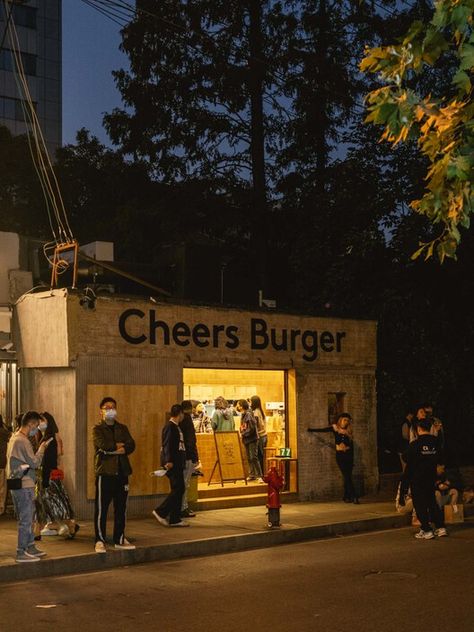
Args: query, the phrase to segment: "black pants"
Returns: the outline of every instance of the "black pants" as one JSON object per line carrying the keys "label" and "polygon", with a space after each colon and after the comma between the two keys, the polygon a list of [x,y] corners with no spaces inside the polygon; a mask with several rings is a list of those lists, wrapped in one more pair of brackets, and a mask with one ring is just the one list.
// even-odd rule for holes
{"label": "black pants", "polygon": [[168,518],[170,524],[176,523],[181,521],[181,509],[182,499],[185,489],[183,469],[175,466],[166,473],[169,480],[171,489],[168,495],[162,503],[154,510],[163,518]]}
{"label": "black pants", "polygon": [[426,484],[419,484],[412,482],[410,486],[415,510],[417,516],[421,524],[422,531],[431,531],[432,528],[430,523],[434,523],[436,528],[440,528],[444,527],[444,510],[440,509],[436,501],[434,483]]}
{"label": "black pants", "polygon": [[123,543],[126,518],[126,506],[128,494],[128,477],[118,475],[116,476],[97,476],[96,481],[95,516],[94,520],[96,541],[106,541],[106,526],[108,509],[111,501],[113,502],[114,512],[114,528],[113,539],[115,544],[119,544]]}
{"label": "black pants", "polygon": [[336,461],[342,474],[344,482],[344,499],[353,500],[356,498],[356,494],[352,479],[353,459],[353,451],[348,452],[336,451]]}

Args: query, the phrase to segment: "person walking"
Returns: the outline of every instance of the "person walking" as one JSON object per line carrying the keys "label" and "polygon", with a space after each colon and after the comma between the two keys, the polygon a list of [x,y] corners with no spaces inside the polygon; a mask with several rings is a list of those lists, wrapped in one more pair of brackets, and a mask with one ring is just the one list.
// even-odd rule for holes
{"label": "person walking", "polygon": [[258,480],[262,483],[262,473],[258,456],[258,439],[257,422],[250,408],[248,401],[244,399],[240,399],[237,403],[237,411],[241,414],[240,435],[246,449],[247,457],[249,468],[249,473],[248,480]]}
{"label": "person walking", "polygon": [[7,495],[6,480],[7,447],[11,434],[10,430],[5,425],[2,415],[0,413],[0,515],[4,514],[6,506],[6,499]]}
{"label": "person walking", "polygon": [[181,510],[183,495],[185,491],[185,487],[183,471],[185,467],[186,457],[186,451],[183,433],[180,426],[184,416],[182,406],[179,404],[175,404],[171,407],[170,418],[163,428],[162,433],[162,443],[160,459],[162,467],[166,470],[170,485],[170,492],[164,500],[152,513],[161,525],[169,527],[188,527],[189,523],[181,518]]}
{"label": "person walking", "polygon": [[256,420],[257,424],[258,440],[257,449],[261,472],[265,472],[265,449],[267,445],[268,439],[266,424],[266,418],[260,397],[257,395],[251,396],[250,404],[251,410]]}
{"label": "person walking", "polygon": [[183,414],[183,418],[179,425],[182,432],[185,446],[185,451],[186,455],[185,466],[183,473],[185,489],[182,499],[181,510],[181,517],[186,518],[195,517],[196,513],[189,508],[188,497],[187,497],[192,475],[198,465],[199,461],[195,428],[192,417],[192,401],[186,400],[181,403]]}
{"label": "person walking", "polygon": [[308,428],[309,432],[323,433],[332,432],[335,438],[336,462],[341,472],[344,483],[344,490],[343,501],[349,503],[360,504],[352,479],[352,474],[354,462],[354,452],[352,422],[352,418],[348,413],[344,412],[339,414],[335,424],[320,428]]}
{"label": "person walking", "polygon": [[[414,535],[416,539],[432,539],[436,536],[441,537],[448,535],[444,523],[444,515],[438,506],[435,495],[435,485],[437,471],[436,467],[439,461],[440,451],[438,439],[430,433],[432,423],[430,419],[421,418],[416,421],[418,438],[411,443],[406,453],[406,460],[407,464],[402,476],[399,504],[403,506],[406,492],[410,488],[416,514],[420,522],[420,531]],[[436,527],[433,533],[432,522]]]}
{"label": "person walking", "polygon": [[135,442],[125,424],[120,423],[117,419],[117,401],[110,397],[104,397],[99,405],[101,420],[93,429],[93,443],[95,451],[95,485],[96,489],[94,522],[95,528],[95,552],[100,553],[106,553],[106,532],[107,516],[109,505],[113,501],[114,511],[114,525],[113,540],[116,549],[135,549],[135,545],[131,544],[125,537],[126,509],[129,487],[129,477],[132,471],[128,456],[135,451]]}
{"label": "person walking", "polygon": [[35,411],[28,411],[21,417],[19,430],[12,435],[9,441],[7,449],[7,478],[17,480],[19,486],[11,489],[12,498],[18,523],[18,541],[16,557],[15,561],[19,563],[30,562],[37,562],[47,554],[43,551],[37,549],[34,542],[33,523],[35,504],[35,490],[36,472],[41,464],[48,442],[44,442],[38,449],[35,455],[30,438],[35,436],[38,431],[38,425],[40,421],[40,414]]}

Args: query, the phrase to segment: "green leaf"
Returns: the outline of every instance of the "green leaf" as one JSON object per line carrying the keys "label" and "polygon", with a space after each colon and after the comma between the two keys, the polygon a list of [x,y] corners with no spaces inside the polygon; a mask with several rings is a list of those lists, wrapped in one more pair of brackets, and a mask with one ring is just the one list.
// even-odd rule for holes
{"label": "green leaf", "polygon": [[466,72],[463,70],[458,70],[454,76],[452,82],[456,87],[459,93],[463,94],[467,94],[471,91],[472,85],[470,79]]}
{"label": "green leaf", "polygon": [[416,260],[426,248],[426,244],[423,244],[422,246],[411,255],[411,260]]}
{"label": "green leaf", "polygon": [[461,59],[460,70],[470,70],[474,68],[474,45],[468,44],[464,44],[461,49],[460,55]]}

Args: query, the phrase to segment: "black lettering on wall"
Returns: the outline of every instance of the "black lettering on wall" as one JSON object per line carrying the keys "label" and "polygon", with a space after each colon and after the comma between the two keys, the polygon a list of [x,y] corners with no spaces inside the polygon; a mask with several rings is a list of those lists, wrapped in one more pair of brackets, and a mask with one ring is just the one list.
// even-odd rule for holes
{"label": "black lettering on wall", "polygon": [[191,336],[191,331],[189,327],[185,322],[179,322],[174,325],[172,332],[173,339],[176,345],[181,346],[188,346],[190,343],[189,337]]}
{"label": "black lettering on wall", "polygon": [[164,345],[170,345],[170,332],[168,324],[164,321],[155,321],[155,310],[150,310],[150,344],[156,344],[156,330],[161,328],[163,335],[163,341]]}
{"label": "black lettering on wall", "polygon": [[346,332],[337,332],[336,335],[336,350],[337,352],[341,352],[342,350],[342,339],[346,337]]}
{"label": "black lettering on wall", "polygon": [[281,340],[279,341],[277,340],[278,336],[276,328],[271,328],[271,332],[270,334],[272,347],[277,351],[282,351],[282,350],[286,351],[288,347],[288,330],[286,329],[281,330]]}
{"label": "black lettering on wall", "polygon": [[126,328],[126,322],[131,316],[136,316],[142,319],[145,317],[145,313],[141,310],[132,308],[124,311],[120,316],[119,321],[119,331],[122,338],[127,342],[134,345],[143,343],[147,340],[147,336],[145,334],[135,337],[129,334]]}
{"label": "black lettering on wall", "polygon": [[334,349],[334,337],[332,333],[327,331],[325,331],[320,334],[320,346],[323,351],[328,352],[332,352]]}
{"label": "black lettering on wall", "polygon": [[228,326],[225,331],[226,335],[228,339],[225,346],[230,349],[235,349],[239,347],[240,341],[237,335],[238,331],[238,326]]}
{"label": "black lettering on wall", "polygon": [[225,330],[225,326],[223,325],[214,325],[213,328],[213,347],[218,348],[219,346],[219,336],[220,332],[224,332]]}
{"label": "black lettering on wall", "polygon": [[307,353],[302,356],[304,360],[311,362],[317,359],[318,355],[318,336],[316,331],[305,330],[302,335],[302,344],[303,348]]}
{"label": "black lettering on wall", "polygon": [[251,349],[264,349],[268,347],[269,342],[269,338],[267,332],[267,323],[262,319],[251,319]]}
{"label": "black lettering on wall", "polygon": [[192,338],[195,345],[202,348],[209,346],[210,343],[208,339],[210,336],[210,331],[208,326],[204,324],[199,323],[193,328],[192,333]]}

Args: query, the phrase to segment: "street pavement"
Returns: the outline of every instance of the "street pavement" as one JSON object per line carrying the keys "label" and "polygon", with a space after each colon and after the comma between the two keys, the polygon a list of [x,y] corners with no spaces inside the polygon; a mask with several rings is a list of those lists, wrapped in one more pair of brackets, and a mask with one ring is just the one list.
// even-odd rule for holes
{"label": "street pavement", "polygon": [[[268,530],[265,506],[213,510],[199,512],[197,516],[189,520],[191,526],[186,529],[173,529],[162,527],[153,516],[128,521],[126,535],[137,547],[135,551],[115,551],[111,545],[106,555],[95,554],[92,522],[80,522],[81,528],[74,541],[66,541],[59,537],[44,537],[38,545],[48,556],[36,564],[15,564],[14,557],[16,549],[17,530],[15,520],[0,518],[0,581],[14,581],[26,578],[99,570],[131,564],[201,555],[209,555],[262,547],[342,534],[406,526],[409,518],[396,513],[393,501],[387,502],[366,498],[359,506],[340,502],[316,503],[288,503],[281,508],[282,529]],[[109,524],[108,534],[113,530]]]}
{"label": "street pavement", "polygon": [[413,527],[354,535],[228,554],[145,564],[93,573],[39,579],[16,583],[5,583],[0,586],[1,613],[0,632],[48,632],[52,630],[116,632],[240,632],[244,630],[298,632],[398,632],[402,630],[456,632],[474,632],[473,579],[474,557],[474,529],[471,521],[451,527],[449,537],[426,541],[415,540]]}

